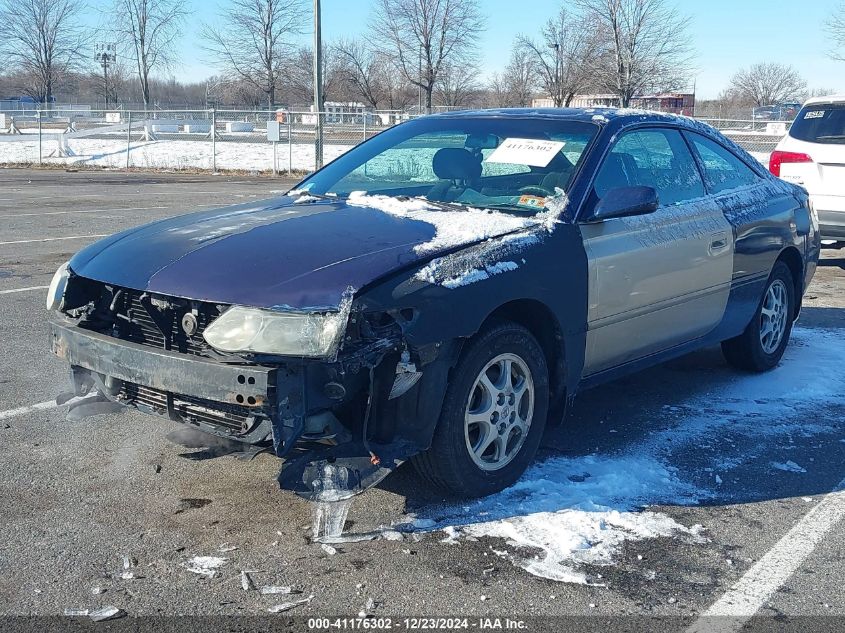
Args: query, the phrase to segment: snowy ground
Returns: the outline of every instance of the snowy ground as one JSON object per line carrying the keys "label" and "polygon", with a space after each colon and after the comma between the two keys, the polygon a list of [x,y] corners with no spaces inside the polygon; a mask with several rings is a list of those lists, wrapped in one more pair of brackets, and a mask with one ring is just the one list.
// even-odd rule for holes
{"label": "snowy ground", "polygon": [[[212,146],[209,141],[169,140],[146,141],[131,141],[129,153],[129,167],[181,170],[212,169]],[[68,144],[74,156],[59,158],[49,156],[58,146],[58,141],[53,137],[45,137],[42,148],[44,164],[86,165],[113,168],[125,168],[127,163],[127,145],[125,139],[93,139],[89,138],[69,139]],[[273,167],[273,146],[269,143],[218,141],[216,145],[216,165],[219,170],[271,171]],[[279,143],[277,147],[277,169],[286,172],[289,166],[298,171],[312,171],[314,167],[314,148],[312,144],[293,144],[290,152],[286,143]],[[10,141],[0,139],[0,164],[19,164],[34,163],[38,161],[38,140]],[[332,160],[350,149],[353,145],[324,145],[324,157],[326,161]]]}
{"label": "snowy ground", "polygon": [[[782,476],[777,471],[789,472],[793,476],[813,477],[815,456],[809,454],[797,464],[795,437],[839,440],[842,436],[842,420],[813,420],[818,404],[845,406],[845,379],[840,372],[845,355],[845,342],[840,331],[797,329],[781,367],[762,376],[740,376],[717,391],[662,407],[654,429],[638,441],[614,451],[599,450],[579,457],[551,457],[533,466],[515,486],[499,494],[461,507],[440,509],[429,517],[453,539],[487,536],[506,539],[501,556],[512,560],[530,573],[556,581],[602,583],[582,570],[583,565],[611,565],[626,541],[669,536],[691,542],[704,542],[708,531],[700,525],[681,525],[664,513],[649,511],[649,506],[705,504],[722,495],[723,486],[742,466],[751,464],[769,476]],[[692,450],[698,453],[699,466],[695,473],[682,473],[682,462]],[[719,448],[724,442],[745,447],[741,455],[726,456]],[[772,445],[785,442],[776,462],[762,457]]]}

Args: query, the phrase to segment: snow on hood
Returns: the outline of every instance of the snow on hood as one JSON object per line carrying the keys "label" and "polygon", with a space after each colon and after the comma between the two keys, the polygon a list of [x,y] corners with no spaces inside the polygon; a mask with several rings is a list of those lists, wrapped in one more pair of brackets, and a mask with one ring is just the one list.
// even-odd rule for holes
{"label": "snow on hood", "polygon": [[442,210],[422,198],[401,199],[383,195],[369,195],[361,191],[350,192],[346,201],[348,205],[372,208],[396,216],[429,223],[435,227],[436,233],[431,241],[415,246],[415,252],[422,254],[452,248],[530,227],[544,226],[545,216],[521,217],[503,212],[466,207],[450,211]]}
{"label": "snow on hood", "polygon": [[[808,447],[820,445],[820,435],[842,440],[843,421],[834,417],[816,417],[820,407],[835,405],[845,407],[845,376],[840,372],[845,343],[840,331],[796,329],[781,366],[766,374],[742,375],[726,372],[724,381],[713,380],[712,392],[647,412],[655,430],[637,441],[625,444],[620,452],[598,450],[580,457],[553,457],[533,465],[515,485],[499,493],[466,505],[435,508],[410,523],[408,529],[445,530],[448,543],[459,544],[463,538],[495,537],[506,540],[504,546],[495,545],[492,550],[535,576],[566,582],[602,584],[600,578],[588,576],[583,565],[613,565],[625,542],[657,538],[678,538],[692,543],[705,541],[706,529],[699,525],[685,526],[664,512],[646,509],[656,505],[687,505],[718,499],[726,503],[766,498],[772,476],[813,478],[813,461],[798,462],[784,458],[772,462],[769,457],[795,448],[794,438],[807,438]],[[733,498],[723,491],[723,482],[742,476],[743,497]],[[754,485],[763,486],[762,494],[754,490]],[[614,422],[624,427],[624,419]]]}

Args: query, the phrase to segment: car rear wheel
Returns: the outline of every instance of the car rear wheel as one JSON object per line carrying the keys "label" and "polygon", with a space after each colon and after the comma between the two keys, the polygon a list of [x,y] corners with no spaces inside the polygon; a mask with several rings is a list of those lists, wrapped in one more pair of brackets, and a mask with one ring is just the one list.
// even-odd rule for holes
{"label": "car rear wheel", "polygon": [[774,267],[766,285],[764,293],[754,317],[745,330],[740,336],[722,342],[722,350],[726,359],[731,365],[747,371],[762,372],[773,368],[780,362],[790,338],[796,301],[793,278],[789,268],[784,262],[778,261]]}
{"label": "car rear wheel", "polygon": [[545,426],[549,399],[548,372],[544,354],[538,343],[528,330],[514,323],[500,323],[482,332],[468,344],[452,374],[431,448],[411,460],[417,471],[426,479],[449,494],[462,497],[475,497],[488,495],[503,489],[517,481],[536,454]]}

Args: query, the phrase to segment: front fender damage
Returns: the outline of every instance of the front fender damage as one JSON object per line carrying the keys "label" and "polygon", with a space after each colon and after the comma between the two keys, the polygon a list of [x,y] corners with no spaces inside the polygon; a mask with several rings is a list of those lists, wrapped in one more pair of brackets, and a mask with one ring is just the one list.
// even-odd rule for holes
{"label": "front fender damage", "polygon": [[303,386],[301,396],[281,398],[274,422],[274,448],[277,455],[286,458],[277,480],[281,488],[291,490],[308,500],[335,501],[354,496],[377,484],[408,459],[429,447],[445,394],[448,374],[456,359],[458,344],[454,342],[439,342],[416,347],[409,344],[405,332],[416,317],[409,310],[368,313],[359,310],[352,313],[343,350],[334,363],[302,366],[303,376],[293,380]]}

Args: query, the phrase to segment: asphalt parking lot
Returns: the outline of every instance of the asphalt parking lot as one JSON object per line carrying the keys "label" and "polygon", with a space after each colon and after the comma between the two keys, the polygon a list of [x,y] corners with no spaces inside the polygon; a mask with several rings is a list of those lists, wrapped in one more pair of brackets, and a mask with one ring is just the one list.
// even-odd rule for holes
{"label": "asphalt parking lot", "polygon": [[[742,376],[728,369],[717,349],[706,350],[582,394],[568,420],[547,435],[540,459],[551,466],[530,471],[522,490],[490,501],[455,506],[421,489],[406,467],[354,501],[346,528],[354,533],[404,525],[403,539],[341,544],[333,555],[309,540],[312,506],[277,487],[278,460],[265,454],[249,462],[171,441],[174,423],[131,412],[67,421],[63,409],[49,404],[66,386],[65,366],[47,350],[44,292],[55,269],[79,249],[100,237],[137,224],[198,209],[269,197],[290,187],[283,179],[188,175],[1,169],[0,174],[0,518],[0,615],[61,615],[69,608],[118,607],[130,615],[266,615],[269,607],[292,598],[242,590],[240,572],[248,569],[256,585],[290,585],[312,599],[289,613],[298,615],[459,616],[595,616],[597,622],[616,616],[680,616],[688,626],[702,613],[729,615],[749,611],[787,621],[800,616],[845,616],[845,496],[838,491],[845,479],[845,346],[845,250],[826,249],[783,366],[765,377]],[[551,520],[590,521],[590,512],[607,512],[598,524],[599,536],[563,552],[558,532],[547,542],[527,523],[510,521],[548,512]],[[586,582],[560,582],[531,573],[531,561],[541,559],[582,575]],[[642,517],[644,508],[678,527],[647,534],[624,523]],[[185,566],[193,555],[226,558],[214,578],[192,573]],[[516,531],[495,536],[466,528],[492,517]],[[627,477],[644,484],[634,492],[620,482]],[[580,556],[577,551],[597,548],[607,557]],[[567,499],[574,499],[581,514],[567,514]],[[594,481],[596,489],[574,493]]]}

